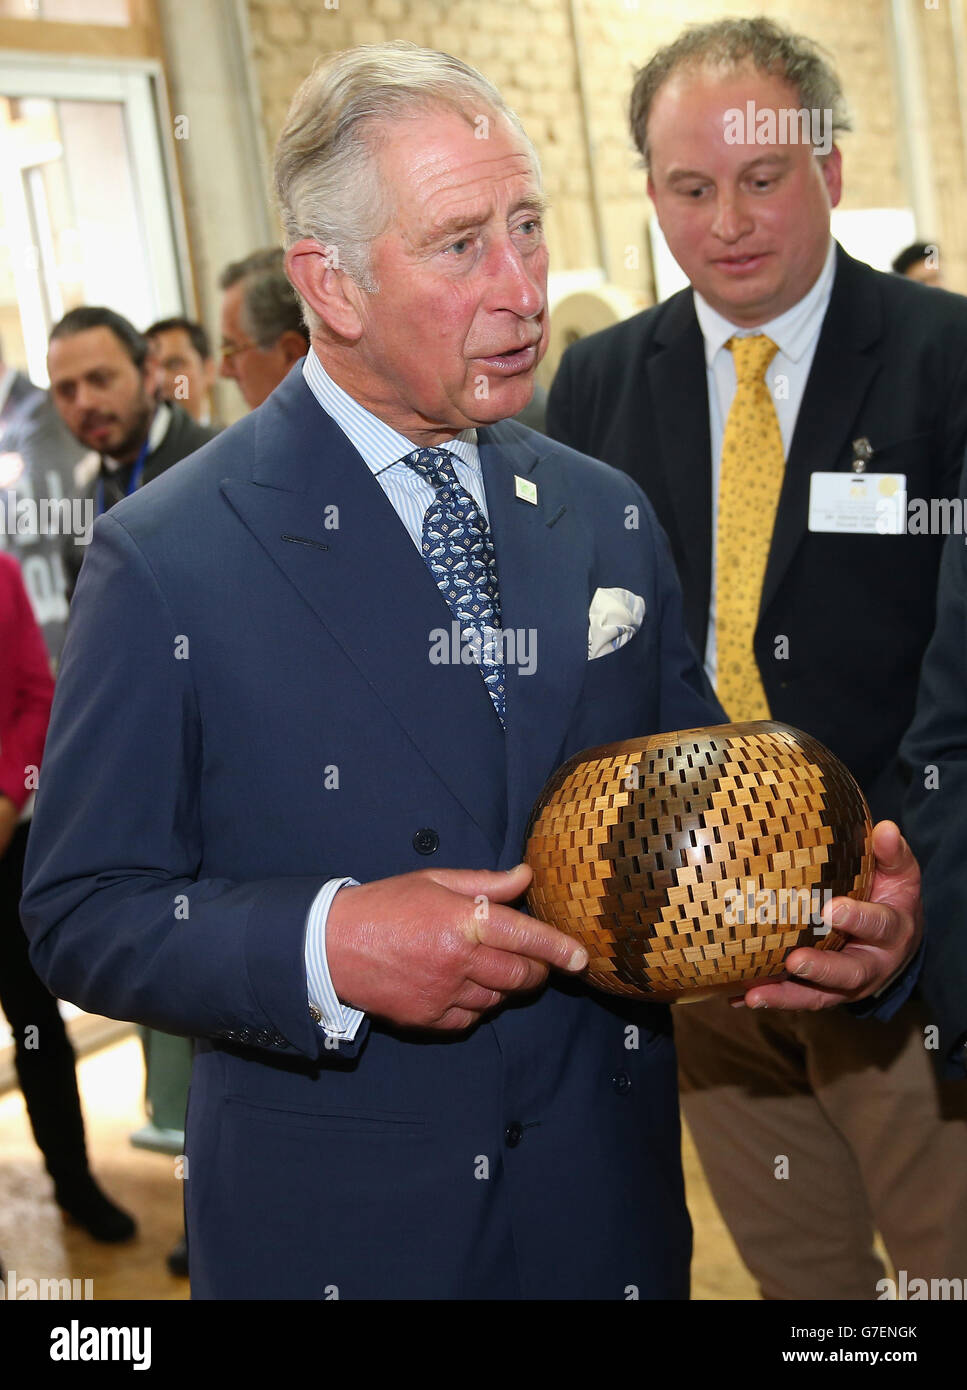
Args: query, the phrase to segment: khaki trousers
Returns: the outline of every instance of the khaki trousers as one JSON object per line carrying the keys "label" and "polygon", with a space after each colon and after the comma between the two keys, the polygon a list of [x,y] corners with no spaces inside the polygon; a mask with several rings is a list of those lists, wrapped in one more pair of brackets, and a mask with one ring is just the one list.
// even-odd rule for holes
{"label": "khaki trousers", "polygon": [[967,1278],[967,1082],[938,1080],[924,1043],[928,1017],[920,1001],[908,1001],[888,1023],[858,1019],[840,1007],[814,1014],[734,1008],[723,998],[673,1008],[683,1108],[712,1192],[741,1255],[767,1299],[857,1300],[883,1297],[876,1285],[887,1274],[873,1249],[874,1229],[878,1230],[897,1271],[906,1270],[909,1278]]}

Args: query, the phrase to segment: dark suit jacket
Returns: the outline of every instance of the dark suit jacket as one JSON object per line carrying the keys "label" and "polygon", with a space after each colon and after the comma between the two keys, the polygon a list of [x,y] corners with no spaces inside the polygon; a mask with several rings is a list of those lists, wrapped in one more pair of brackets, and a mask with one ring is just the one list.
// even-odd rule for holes
{"label": "dark suit jacket", "polygon": [[[937,625],[923,664],[916,715],[902,747],[912,771],[906,807],[906,829],[923,871],[923,893],[929,930],[921,984],[940,1028],[940,1053],[945,1061],[945,1075],[967,1077],[967,853],[965,849],[965,820],[967,816],[967,545],[963,534],[952,534],[945,545],[938,592]],[[967,511],[967,469],[960,487]]]}
{"label": "dark suit jacket", "polygon": [[[171,415],[167,430],[158,447],[147,456],[141,482],[144,486],[211,440],[218,432],[216,428],[200,425],[176,402],[166,402]],[[94,500],[97,490],[98,476],[103,480],[105,505],[108,509],[117,503],[125,494],[130,477],[130,466],[114,475],[104,469],[102,464],[101,473],[93,478],[78,495]],[[68,577],[68,598],[72,598],[84,556],[84,549],[69,543],[65,548],[65,567]]]}
{"label": "dark suit jacket", "polygon": [[[910,498],[955,497],[967,432],[967,299],[874,271],[839,250],[832,294],[791,442],[765,579],[754,646],[773,717],[813,734],[839,755],[863,786],[875,817],[900,818],[904,783],[896,751],[913,712],[920,664],[931,631],[942,536],[811,534],[807,529],[810,476],[815,471],[851,471],[852,441],[865,436],[876,450],[869,471],[904,472]],[[704,345],[689,289],[656,307],[578,342],[566,352],[549,396],[548,434],[623,469],[643,487],[669,537],[682,584],[686,625],[699,653],[704,653],[711,582],[712,511],[709,418]],[[788,659],[776,659],[776,638],[788,638]]]}
{"label": "dark suit jacket", "polygon": [[37,387],[21,372],[8,368],[13,378],[6,399],[0,412],[0,452],[19,451],[19,436],[24,423],[41,407],[46,394],[41,388]]}
{"label": "dark suit jacket", "polygon": [[[644,497],[628,477],[510,422],[480,431],[480,451],[498,563],[504,626],[537,634],[536,671],[508,670],[506,736],[475,668],[429,662],[430,634],[452,616],[397,514],[354,449],[313,398],[297,366],[261,408],[99,520],[77,591],[33,826],[23,911],[36,968],[56,993],[95,1011],[198,1038],[187,1121],[187,1201],[193,1294],[205,1297],[395,1297],[607,1297],[685,1297],[690,1240],[682,1187],[673,1047],[666,1008],[614,1000],[561,977],[463,1035],[434,1036],[372,1023],[353,1047],[331,1052],[308,1014],[303,941],[307,910],[326,878],[347,873],[363,881],[435,866],[509,867],[520,860],[527,816],[547,777],[578,749],[645,733],[720,722],[682,627],[679,591],[664,538]],[[642,629],[619,651],[588,661],[588,609],[597,587],[626,587],[646,600]],[[515,496],[515,473],[537,483],[537,506]],[[428,827],[440,838],[432,858],[416,852]],[[640,508],[641,530],[626,529],[627,507]]]}

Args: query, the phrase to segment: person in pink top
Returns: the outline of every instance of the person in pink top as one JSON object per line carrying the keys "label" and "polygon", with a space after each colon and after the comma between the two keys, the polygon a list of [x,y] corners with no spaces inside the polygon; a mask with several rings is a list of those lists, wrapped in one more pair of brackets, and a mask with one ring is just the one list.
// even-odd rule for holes
{"label": "person in pink top", "polygon": [[16,1068],[33,1132],[54,1185],[55,1197],[62,1210],[100,1241],[124,1241],[135,1235],[136,1227],[131,1217],[110,1201],[94,1180],[89,1167],[75,1071],[75,1056],[56,1002],[32,968],[19,911],[30,808],[43,753],[54,688],[43,638],[32,611],[16,559],[0,552],[0,1004],[14,1035]]}

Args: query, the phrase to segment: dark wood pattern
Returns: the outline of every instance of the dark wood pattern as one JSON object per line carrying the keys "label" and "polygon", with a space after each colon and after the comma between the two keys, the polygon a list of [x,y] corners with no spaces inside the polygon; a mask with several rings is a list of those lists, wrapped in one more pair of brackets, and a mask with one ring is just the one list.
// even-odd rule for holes
{"label": "dark wood pattern", "polygon": [[786,955],[798,945],[839,950],[844,938],[824,928],[819,915],[828,896],[867,897],[873,876],[872,825],[863,793],[842,763],[815,738],[774,721],[756,721],[659,735],[586,750],[568,761],[547,784],[530,817],[524,857],[535,873],[527,901],[532,914],[582,941],[589,953],[588,981],[611,993],[657,1000],[702,998],[726,990],[739,993],[754,980],[782,977]]}

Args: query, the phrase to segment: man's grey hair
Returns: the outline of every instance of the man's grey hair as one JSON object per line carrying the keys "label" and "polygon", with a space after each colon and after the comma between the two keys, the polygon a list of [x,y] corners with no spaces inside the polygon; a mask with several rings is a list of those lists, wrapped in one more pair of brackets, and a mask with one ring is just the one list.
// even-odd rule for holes
{"label": "man's grey hair", "polygon": [[286,276],[284,268],[284,252],[280,246],[259,250],[225,267],[219,278],[219,286],[223,291],[242,281],[241,325],[246,334],[262,349],[272,348],[285,331],[295,331],[308,341],[300,300]]}
{"label": "man's grey hair", "polygon": [[[371,266],[371,243],[386,230],[395,211],[379,176],[376,155],[396,122],[441,107],[457,112],[485,138],[495,116],[504,117],[524,141],[540,184],[538,157],[519,120],[492,83],[471,66],[450,55],[402,41],[363,45],[322,58],[294,96],[275,150],[275,188],[287,247],[304,238],[313,238],[328,249],[334,266],[346,272],[366,293],[378,292]],[[305,305],[306,321],[312,326],[316,315]]]}
{"label": "man's grey hair", "polygon": [[659,50],[636,75],[630,101],[631,134],[647,169],[650,161],[647,126],[654,99],[666,80],[683,68],[716,67],[727,73],[751,64],[758,72],[782,78],[798,91],[800,109],[811,111],[831,111],[832,138],[853,128],[839,79],[825,52],[818,44],[764,17],[749,19],[728,19],[688,27],[673,43]]}

